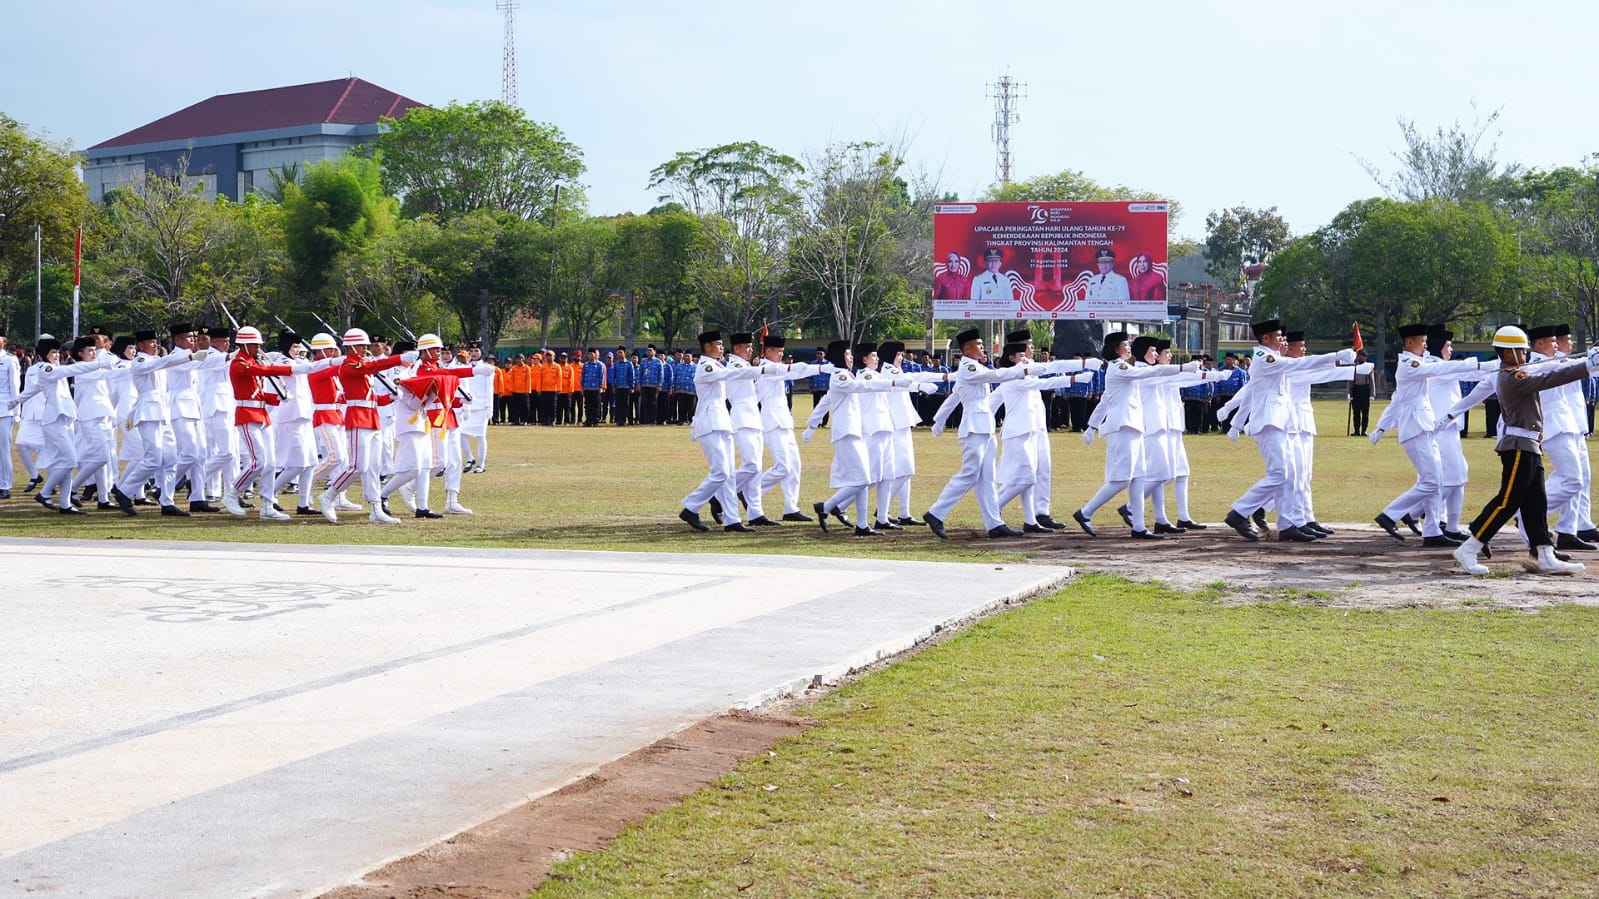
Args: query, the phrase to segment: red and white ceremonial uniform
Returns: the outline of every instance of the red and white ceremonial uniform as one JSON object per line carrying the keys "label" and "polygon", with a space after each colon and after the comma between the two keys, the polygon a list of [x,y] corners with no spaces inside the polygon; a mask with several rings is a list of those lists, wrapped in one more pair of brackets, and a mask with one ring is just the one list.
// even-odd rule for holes
{"label": "red and white ceremonial uniform", "polygon": [[348,459],[346,453],[347,437],[344,425],[344,396],[338,367],[330,367],[307,377],[313,405],[313,427],[317,446],[321,459],[312,478],[330,484],[347,465]]}
{"label": "red and white ceremonial uniform", "polygon": [[337,495],[347,489],[357,476],[361,477],[364,495],[369,503],[375,503],[381,492],[379,479],[381,472],[380,427],[379,406],[390,401],[375,395],[372,377],[405,364],[406,360],[400,355],[378,358],[366,357],[353,347],[347,347],[346,355],[339,357],[336,368],[338,380],[344,399],[343,415],[345,463],[343,468],[330,484],[329,489]]}
{"label": "red and white ceremonial uniform", "polygon": [[234,399],[234,424],[240,445],[240,472],[226,493],[225,499],[234,502],[253,482],[257,486],[262,517],[269,517],[274,499],[272,489],[277,468],[273,444],[265,433],[271,422],[267,408],[280,400],[279,396],[262,389],[262,377],[291,375],[294,371],[288,364],[270,365],[239,352],[229,363],[228,376]]}

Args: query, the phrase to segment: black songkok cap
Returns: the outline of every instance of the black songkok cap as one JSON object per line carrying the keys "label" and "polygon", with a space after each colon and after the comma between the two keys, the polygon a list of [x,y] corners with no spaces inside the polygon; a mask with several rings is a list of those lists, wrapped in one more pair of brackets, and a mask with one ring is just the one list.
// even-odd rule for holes
{"label": "black songkok cap", "polygon": [[414,351],[416,347],[415,341],[402,340],[395,343],[391,348],[391,352],[396,355]]}
{"label": "black songkok cap", "polygon": [[1554,336],[1559,337],[1572,335],[1572,329],[1570,325],[1562,323],[1555,325],[1555,329]]}
{"label": "black songkok cap", "polygon": [[1422,337],[1426,336],[1429,330],[1429,326],[1422,324],[1408,324],[1400,327],[1399,332],[1402,339],[1407,339],[1415,337]]}
{"label": "black songkok cap", "polygon": [[856,363],[860,364],[866,355],[879,352],[877,343],[863,342],[853,346],[853,351]]}
{"label": "black songkok cap", "polygon": [[1023,329],[1009,332],[1005,336],[1006,343],[1025,343],[1032,340],[1032,335],[1030,329]]}
{"label": "black songkok cap", "polygon": [[[762,340],[763,347],[768,348],[783,348],[786,344],[785,338],[779,335],[767,335]],[[649,348],[654,348],[651,344]]]}
{"label": "black songkok cap", "polygon": [[139,342],[158,339],[157,331],[151,329],[143,329],[135,332],[134,339]]}
{"label": "black songkok cap", "polygon": [[892,361],[895,356],[904,352],[906,348],[904,343],[900,341],[886,341],[878,346],[878,352],[880,357],[885,361]]}
{"label": "black songkok cap", "polygon": [[1004,345],[1002,352],[1001,357],[996,364],[1001,367],[1010,367],[1014,364],[1010,358],[1017,353],[1021,353],[1026,351],[1026,343],[1022,342],[1009,342]]}
{"label": "black songkok cap", "polygon": [[710,343],[721,340],[721,332],[718,330],[709,330],[698,335],[698,344],[702,347]]}
{"label": "black songkok cap", "polygon": [[61,342],[54,338],[46,337],[40,339],[36,344],[35,348],[38,355],[42,357],[50,352],[61,348]]}
{"label": "black songkok cap", "polygon": [[1143,361],[1149,349],[1158,346],[1158,340],[1152,336],[1146,335],[1141,335],[1133,341],[1131,349],[1133,359],[1136,361]]}
{"label": "black songkok cap", "polygon": [[75,355],[83,349],[95,347],[97,344],[97,335],[86,335],[78,337],[73,343],[71,352]]}
{"label": "black songkok cap", "polygon": [[841,369],[845,366],[844,357],[844,353],[849,349],[850,345],[849,341],[845,340],[836,340],[829,343],[826,348],[826,356],[829,362],[834,366]]}
{"label": "black songkok cap", "polygon": [[738,332],[731,335],[731,345],[739,345],[750,344],[754,342],[753,335],[748,332]]}
{"label": "black songkok cap", "polygon": [[957,347],[961,347],[968,343],[980,339],[980,330],[973,328],[958,333],[954,339]]}
{"label": "black songkok cap", "polygon": [[234,330],[228,327],[214,327],[206,329],[206,337],[215,338],[232,339],[235,335]]}
{"label": "black songkok cap", "polygon": [[1283,330],[1282,322],[1278,319],[1272,319],[1254,323],[1251,326],[1257,339],[1262,338],[1269,333]]}
{"label": "black songkok cap", "polygon": [[1284,340],[1289,343],[1302,342],[1306,340],[1306,332],[1302,330],[1284,331]]}
{"label": "black songkok cap", "polygon": [[194,324],[187,322],[173,322],[168,327],[169,334],[174,336],[179,334],[191,332],[195,330]]}
{"label": "black songkok cap", "polygon": [[123,335],[115,338],[112,345],[111,352],[116,356],[120,358],[129,346],[134,343],[134,338],[127,335]]}
{"label": "black songkok cap", "polygon": [[1125,332],[1117,331],[1105,335],[1101,353],[1102,358],[1106,360],[1113,360],[1117,358],[1119,345],[1127,340],[1129,335]]}

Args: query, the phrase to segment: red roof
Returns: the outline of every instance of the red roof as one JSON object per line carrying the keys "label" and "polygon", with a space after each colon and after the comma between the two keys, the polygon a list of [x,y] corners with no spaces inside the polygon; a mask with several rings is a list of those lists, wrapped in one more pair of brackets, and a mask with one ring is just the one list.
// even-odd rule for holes
{"label": "red roof", "polygon": [[383,116],[396,117],[422,104],[361,79],[353,77],[322,82],[215,96],[89,148],[96,149],[180,140],[218,135],[325,123],[348,124],[371,124]]}

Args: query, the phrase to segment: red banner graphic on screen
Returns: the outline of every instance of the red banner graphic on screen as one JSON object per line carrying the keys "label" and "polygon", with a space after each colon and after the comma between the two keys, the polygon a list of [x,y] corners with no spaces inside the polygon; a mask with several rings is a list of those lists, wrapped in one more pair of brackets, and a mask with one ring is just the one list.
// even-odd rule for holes
{"label": "red banner graphic on screen", "polygon": [[1166,317],[1167,230],[1168,204],[1163,201],[1121,201],[1113,202],[1026,202],[942,204],[934,207],[934,315],[941,319],[1065,319],[1162,320]]}

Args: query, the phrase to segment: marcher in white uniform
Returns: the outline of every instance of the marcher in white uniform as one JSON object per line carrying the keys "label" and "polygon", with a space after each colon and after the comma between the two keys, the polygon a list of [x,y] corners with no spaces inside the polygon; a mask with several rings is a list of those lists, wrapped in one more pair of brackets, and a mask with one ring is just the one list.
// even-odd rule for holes
{"label": "marcher in white uniform", "polygon": [[70,497],[86,485],[94,485],[98,510],[115,510],[115,506],[109,499],[115,469],[110,465],[115,455],[115,440],[117,412],[110,385],[119,372],[116,366],[119,360],[107,350],[102,352],[98,337],[86,336],[74,341],[73,354],[77,363],[105,359],[104,366],[93,371],[73,374],[73,393],[76,410],[75,432],[78,468],[67,492]]}
{"label": "marcher in white uniform", "polygon": [[[1390,503],[1374,520],[1396,541],[1405,539],[1397,530],[1398,520],[1415,510],[1432,509],[1441,497],[1442,463],[1436,441],[1437,419],[1428,396],[1428,381],[1435,378],[1447,378],[1458,381],[1462,375],[1497,371],[1497,361],[1484,364],[1476,358],[1425,364],[1423,357],[1429,328],[1422,324],[1410,324],[1399,329],[1405,347],[1397,362],[1394,393],[1388,409],[1372,440],[1377,443],[1387,426],[1397,430],[1400,442],[1417,473],[1416,483]],[[1462,542],[1442,535],[1442,515],[1429,515],[1423,529],[1424,545],[1456,547]]]}
{"label": "marcher in white uniform", "polygon": [[990,386],[1010,380],[1067,371],[1066,367],[1053,363],[1028,363],[1005,369],[988,369],[983,344],[977,329],[969,329],[956,335],[955,341],[963,355],[956,367],[953,393],[961,404],[962,416],[959,429],[962,451],[962,463],[923,518],[936,536],[946,538],[945,521],[955,506],[968,493],[975,493],[988,537],[995,538],[1022,536],[1022,532],[1008,527],[1000,517],[995,476],[997,441]]}
{"label": "marcher in white uniform", "polygon": [[[873,471],[872,448],[867,442],[862,400],[896,389],[936,391],[932,384],[887,378],[864,368],[854,374],[850,370],[857,361],[848,341],[833,341],[827,348],[828,363],[833,367],[828,393],[810,415],[803,438],[807,443],[824,417],[828,418],[833,457],[829,481],[835,492],[829,499],[813,504],[819,527],[827,531],[827,518],[830,514],[847,527],[853,527],[856,537],[876,536],[882,533],[870,526],[868,498],[870,487],[878,476]],[[842,510],[854,504],[857,518],[851,523]]]}
{"label": "marcher in white uniform", "polygon": [[[59,342],[52,338],[39,341],[36,348],[36,361],[28,370],[24,389],[14,401],[28,406],[24,416],[37,424],[43,439],[36,469],[46,477],[35,500],[64,514],[82,514],[82,510],[73,504],[70,485],[72,473],[78,463],[73,427],[77,416],[77,408],[67,382],[68,378],[110,368],[116,361],[109,353],[95,355],[88,361],[62,364]],[[56,497],[53,507],[48,500],[52,495]],[[29,401],[36,397],[38,401],[28,405]]]}
{"label": "marcher in white uniform", "polygon": [[1265,463],[1265,473],[1232,505],[1225,522],[1246,540],[1257,541],[1260,536],[1250,523],[1250,515],[1274,503],[1278,511],[1279,541],[1285,529],[1294,528],[1296,532],[1289,540],[1304,535],[1289,518],[1295,509],[1294,484],[1291,479],[1289,433],[1296,426],[1290,376],[1340,364],[1353,366],[1356,351],[1348,348],[1331,353],[1289,358],[1285,355],[1286,342],[1280,321],[1274,319],[1252,324],[1258,343],[1253,352],[1250,368],[1249,396],[1240,405],[1246,416],[1244,431],[1254,439]]}
{"label": "marcher in white uniform", "polygon": [[170,429],[171,415],[168,370],[191,362],[198,352],[202,358],[210,355],[209,350],[197,351],[175,346],[165,355],[157,355],[159,344],[154,330],[142,330],[135,334],[139,352],[131,362],[131,383],[136,395],[129,425],[138,432],[142,456],[137,462],[129,464],[111,495],[125,513],[131,509],[133,496],[142,494],[144,484],[153,477],[159,480],[161,515],[175,517],[187,517],[189,513],[177,508],[173,494],[175,479],[167,476],[176,461],[170,454],[175,444]]}
{"label": "marcher in white uniform", "polygon": [[[456,378],[437,366],[442,352],[442,342],[436,335],[424,334],[417,341],[418,362],[414,370],[395,381],[400,408],[395,415],[395,450],[392,476],[381,490],[384,501],[399,489],[412,488],[415,497],[410,501],[417,519],[439,519],[443,514],[431,511],[429,501],[431,476],[439,461],[434,452],[450,450],[450,442],[435,442],[431,433],[436,430],[458,433],[458,428],[448,427],[447,417],[458,398]],[[459,478],[459,438],[454,442],[456,473]],[[435,378],[434,373],[448,375],[448,378]],[[447,476],[446,487],[453,482]]]}
{"label": "marcher in white uniform", "polygon": [[488,426],[493,413],[495,366],[483,361],[481,347],[475,344],[458,352],[456,363],[450,367],[467,372],[462,376],[469,379],[463,383],[472,398],[465,408],[462,417],[461,437],[466,443],[467,460],[473,473],[485,473],[489,451]]}
{"label": "marcher in white uniform", "polygon": [[17,357],[7,349],[7,338],[4,330],[0,328],[0,499],[10,499],[14,476],[13,449],[14,426],[18,409],[15,402],[20,393],[20,367]]}
{"label": "marcher in white uniform", "polygon": [[[284,389],[282,401],[271,410],[272,425],[271,429],[278,472],[272,488],[274,495],[280,495],[292,484],[297,495],[296,514],[302,516],[316,515],[319,511],[312,507],[313,473],[317,465],[317,443],[313,425],[314,403],[306,370],[277,379]],[[298,334],[287,333],[280,336],[279,352],[266,356],[266,363],[290,365],[307,359],[308,347]]]}
{"label": "marcher in white uniform", "polygon": [[[1464,543],[1470,536],[1461,529],[1466,485],[1469,479],[1469,467],[1461,441],[1464,424],[1447,413],[1461,400],[1459,381],[1453,378],[1435,378],[1427,382],[1428,398],[1436,419],[1434,434],[1440,457],[1440,496],[1430,509],[1416,510],[1438,518],[1442,535],[1457,543]],[[1439,326],[1429,331],[1424,365],[1450,361],[1453,355],[1452,332]]]}
{"label": "marcher in white uniform", "polygon": [[[781,487],[784,510],[780,520],[794,522],[810,522],[814,519],[800,511],[799,503],[802,469],[800,453],[794,433],[794,421],[788,405],[785,386],[788,382],[821,373],[821,367],[813,364],[795,364],[779,376],[759,378],[755,383],[763,431],[763,443],[772,456],[772,466],[760,474],[756,490],[763,494],[774,487]],[[784,337],[769,335],[763,338],[764,362],[774,367],[783,367]]]}
{"label": "marcher in white uniform", "polygon": [[238,436],[233,424],[235,410],[233,393],[228,374],[228,368],[233,332],[232,328],[209,328],[206,333],[209,347],[218,358],[207,362],[200,370],[198,386],[206,451],[205,466],[205,496],[207,500],[221,497],[238,475]]}
{"label": "marcher in white uniform", "polygon": [[194,351],[198,348],[206,349],[208,358],[202,363],[173,367],[165,373],[169,403],[171,432],[176,452],[171,467],[163,473],[163,478],[171,478],[174,484],[184,481],[188,483],[190,512],[217,512],[222,511],[209,503],[205,478],[207,458],[199,383],[206,370],[225,370],[227,362],[225,356],[209,353],[209,340],[197,337],[194,325],[186,323],[172,324],[169,329],[174,350]]}
{"label": "marcher in white uniform", "polygon": [[[223,508],[234,517],[244,517],[248,514],[239,499],[248,487],[254,484],[259,492],[259,518],[265,521],[287,521],[292,519],[277,508],[275,489],[277,467],[275,455],[276,445],[269,435],[272,423],[267,410],[292,391],[283,385],[280,379],[312,373],[331,364],[331,360],[312,362],[284,357],[279,364],[268,364],[258,356],[262,340],[260,332],[252,327],[241,327],[233,339],[239,348],[229,362],[229,381],[234,393],[235,421],[241,449],[241,469],[238,478],[226,487],[223,496]],[[276,389],[270,393],[263,388],[264,377]],[[131,514],[131,507],[118,499],[124,511]]]}
{"label": "marcher in white uniform", "polygon": [[[1175,377],[1163,378],[1148,382],[1145,441],[1147,450],[1146,493],[1154,510],[1156,534],[1173,535],[1190,530],[1203,530],[1208,527],[1190,519],[1189,480],[1191,471],[1184,441],[1186,422],[1181,391],[1184,387],[1220,377],[1202,368],[1200,372],[1186,372]],[[1174,526],[1165,512],[1165,494],[1168,483],[1173,487],[1178,520]],[[1157,339],[1157,364],[1171,364],[1171,340]]]}
{"label": "marcher in white uniform", "polygon": [[[886,498],[880,491],[877,519],[879,526],[889,521],[901,527],[926,524],[911,515],[911,483],[916,471],[913,432],[921,418],[911,391],[896,390],[887,394],[892,427],[891,439],[889,485]],[[879,346],[880,371],[896,381],[927,382],[935,385],[948,382],[952,377],[946,372],[904,372],[900,366],[906,346],[900,341],[888,341]]]}

